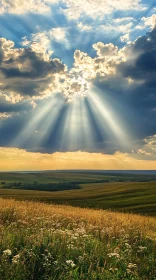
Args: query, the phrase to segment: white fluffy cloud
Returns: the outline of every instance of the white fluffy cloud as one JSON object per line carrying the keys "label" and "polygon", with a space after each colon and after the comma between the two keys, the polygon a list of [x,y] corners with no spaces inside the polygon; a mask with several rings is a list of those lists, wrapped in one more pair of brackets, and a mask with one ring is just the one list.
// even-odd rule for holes
{"label": "white fluffy cloud", "polygon": [[112,43],[106,44],[101,43],[103,42],[98,42],[98,43],[93,45],[93,48],[97,51],[97,55],[101,57],[105,56],[109,57],[107,56],[116,56],[118,53],[118,47],[113,45]]}
{"label": "white fluffy cloud", "polygon": [[84,13],[94,18],[98,16],[102,17],[106,14],[110,13],[114,10],[129,10],[143,9],[144,7],[140,4],[141,0],[126,0],[128,1],[120,0],[114,0],[110,1],[106,0],[84,0],[86,1],[80,0],[58,0],[60,1],[54,0],[29,0],[25,1],[17,0],[11,1],[13,0],[1,0],[0,7],[0,13],[5,13],[7,12],[12,13],[21,14],[29,12],[40,13],[49,12],[52,4],[61,3],[65,4],[67,8],[63,10],[66,15],[70,18],[74,18],[75,19],[80,17]]}
{"label": "white fluffy cloud", "polygon": [[150,27],[152,29],[154,29],[156,26],[156,14],[151,15],[153,16],[147,17],[142,17],[141,20],[141,24],[136,25],[135,28],[136,29],[140,30],[144,30],[145,28]]}
{"label": "white fluffy cloud", "polygon": [[156,25],[156,14],[154,14],[150,17],[143,17],[142,20],[143,21],[145,26],[149,26],[153,29]]}
{"label": "white fluffy cloud", "polygon": [[53,51],[49,51],[51,48],[51,43],[54,41],[61,42],[67,45],[68,44],[67,35],[67,30],[66,28],[56,27],[58,28],[53,28],[47,31],[40,32],[33,34],[32,34],[30,39],[27,39],[27,37],[23,37],[22,45],[23,46],[30,47],[36,51],[41,51],[42,49],[42,52],[48,51],[49,56],[50,55],[54,52]]}
{"label": "white fluffy cloud", "polygon": [[143,9],[144,7],[140,4],[141,0],[129,0],[125,1],[121,0],[114,0],[110,1],[106,0],[85,0],[87,1],[80,0],[74,1],[76,0],[64,0],[62,1],[66,3],[68,9],[65,10],[65,12],[69,18],[79,18],[82,14],[86,14],[92,17],[93,18],[98,17],[102,17],[106,14],[112,13],[115,10],[130,10]]}

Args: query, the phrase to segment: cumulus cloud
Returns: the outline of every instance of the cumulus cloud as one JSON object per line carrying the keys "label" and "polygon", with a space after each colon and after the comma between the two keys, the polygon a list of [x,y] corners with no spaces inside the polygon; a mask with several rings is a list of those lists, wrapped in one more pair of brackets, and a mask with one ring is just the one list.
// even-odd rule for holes
{"label": "cumulus cloud", "polygon": [[59,79],[59,75],[64,74],[66,70],[66,66],[57,58],[53,59],[50,57],[48,52],[43,51],[43,49],[35,48],[33,46],[30,48],[15,48],[13,42],[5,39],[6,38],[0,38],[0,89],[3,94],[8,98],[12,98],[14,101],[26,96],[29,97],[41,97],[48,94],[48,92],[53,92],[57,87],[57,83]]}
{"label": "cumulus cloud", "polygon": [[127,58],[125,62],[121,63],[118,69],[122,74],[125,77],[131,78],[131,79],[140,81],[144,87],[154,87],[156,86],[155,82],[156,68],[156,28],[151,31],[151,32],[144,36],[140,37],[126,49],[127,54]]}
{"label": "cumulus cloud", "polygon": [[[93,44],[93,49],[96,50],[97,55],[93,58],[88,55],[88,54],[83,52],[77,49],[74,54],[74,65],[68,73],[67,80],[62,85],[62,90],[65,95],[71,98],[73,96],[80,93],[85,95],[88,91],[96,79],[101,77],[104,79],[110,75],[111,76],[115,74],[116,69],[116,65],[120,63],[124,58],[123,52],[118,49],[118,47],[111,44],[105,44],[101,42],[96,43],[98,44]],[[63,86],[68,82],[68,88]]]}
{"label": "cumulus cloud", "polygon": [[113,45],[112,43],[106,44],[99,42],[98,43],[93,45],[93,48],[97,51],[97,55],[101,57],[102,56],[116,56],[118,52],[118,47]]}
{"label": "cumulus cloud", "polygon": [[68,48],[68,42],[67,37],[68,31],[67,33],[67,28],[59,27],[55,27],[57,28],[53,28],[47,31],[39,32],[31,35],[29,40],[27,37],[23,37],[22,40],[21,45],[24,47],[30,47],[36,52],[40,52],[47,53],[50,57],[53,53],[52,48],[52,46],[51,46],[53,42],[61,43],[67,46]]}
{"label": "cumulus cloud", "polygon": [[151,15],[153,16],[147,17],[143,17],[142,20],[144,22],[144,26],[150,26],[153,30],[156,26],[156,14]]}
{"label": "cumulus cloud", "polygon": [[142,17],[140,22],[141,23],[137,25],[136,24],[135,29],[142,30],[143,30],[150,27],[152,29],[154,29],[156,26],[156,14],[154,14],[149,17]]}
{"label": "cumulus cloud", "polygon": [[[139,87],[145,86],[150,87],[155,87],[155,66],[156,48],[155,50],[156,29],[154,28],[150,33],[145,36],[140,37],[135,41],[126,47],[120,49],[112,43],[106,44],[102,42],[98,42],[92,46],[96,53],[94,57],[89,56],[88,54],[77,49],[74,54],[74,63],[72,68],[68,71],[66,66],[57,58],[51,59],[52,52],[49,52],[47,48],[50,38],[54,38],[58,40],[65,40],[65,35],[66,31],[63,27],[63,33],[59,27],[45,32],[38,33],[32,35],[31,40],[23,39],[23,48],[15,48],[13,42],[2,38],[0,40],[0,88],[6,98],[15,102],[26,97],[39,98],[43,98],[54,92],[62,92],[68,99],[77,94],[85,95],[91,86],[98,81],[111,84],[111,88],[116,88],[116,84],[120,79],[120,89]],[[119,38],[123,41],[129,40],[129,35],[127,34]]]}
{"label": "cumulus cloud", "polygon": [[[93,84],[98,82],[103,83],[103,88],[106,84],[106,86],[111,85],[111,90],[119,91],[132,92],[137,94],[137,92],[142,92],[142,97],[141,101],[145,100],[145,92],[148,92],[149,100],[154,96],[156,87],[155,79],[156,73],[156,27],[150,32],[146,35],[138,38],[138,39],[131,43],[128,41],[128,46],[124,47],[120,49],[112,43],[106,44],[100,42],[93,44],[93,48],[96,52],[96,56],[94,57],[89,56],[88,54],[77,49],[74,54],[74,64],[72,68],[68,74],[68,84],[72,84],[73,78],[78,81],[81,86],[81,92],[83,91],[86,95],[88,90]],[[70,96],[78,92],[79,87],[75,87],[73,91],[71,86]],[[129,37],[127,34],[122,40],[128,40]],[[155,102],[151,103],[151,105],[154,106]],[[68,95],[67,90],[64,94]]]}

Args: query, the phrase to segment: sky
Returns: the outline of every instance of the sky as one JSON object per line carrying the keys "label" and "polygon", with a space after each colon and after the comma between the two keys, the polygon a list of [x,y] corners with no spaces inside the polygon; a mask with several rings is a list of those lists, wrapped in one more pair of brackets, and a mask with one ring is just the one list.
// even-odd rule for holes
{"label": "sky", "polygon": [[40,170],[63,169],[124,169],[156,169],[156,0],[76,0],[23,0],[0,0],[0,171],[13,170]]}

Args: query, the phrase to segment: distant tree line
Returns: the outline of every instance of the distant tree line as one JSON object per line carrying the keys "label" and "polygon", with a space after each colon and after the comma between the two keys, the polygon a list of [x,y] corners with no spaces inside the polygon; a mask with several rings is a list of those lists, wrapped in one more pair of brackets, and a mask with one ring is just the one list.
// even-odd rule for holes
{"label": "distant tree line", "polygon": [[[67,182],[55,184],[53,183],[40,183],[36,182],[30,183],[14,182],[5,184],[5,182],[3,182],[3,188],[12,189],[32,190],[49,191],[61,191],[75,189],[79,189],[81,188],[78,184]],[[2,182],[1,183],[2,185]]]}

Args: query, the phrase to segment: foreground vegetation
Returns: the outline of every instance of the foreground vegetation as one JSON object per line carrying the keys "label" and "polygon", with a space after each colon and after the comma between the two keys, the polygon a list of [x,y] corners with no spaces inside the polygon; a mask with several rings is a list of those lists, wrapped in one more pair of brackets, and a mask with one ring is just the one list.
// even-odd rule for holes
{"label": "foreground vegetation", "polygon": [[104,280],[108,279],[113,280],[117,279],[150,280],[156,280],[156,219],[152,218],[129,214],[115,213],[107,211],[76,208],[69,206],[61,206],[44,204],[37,202],[29,202],[0,199],[0,279],[7,280],[53,280],[57,279],[68,280],[77,280],[81,279],[94,280]]}

